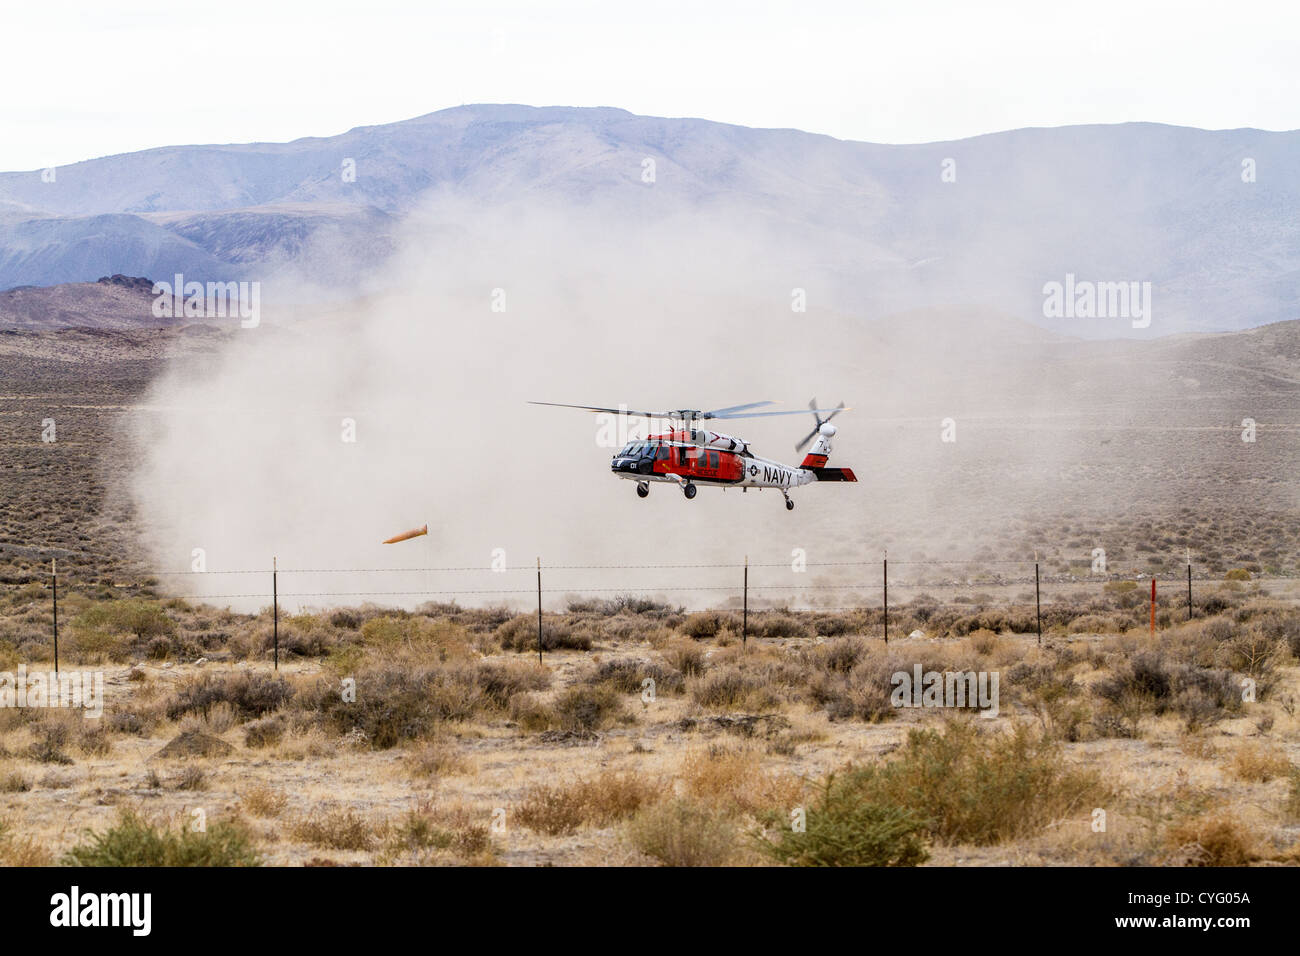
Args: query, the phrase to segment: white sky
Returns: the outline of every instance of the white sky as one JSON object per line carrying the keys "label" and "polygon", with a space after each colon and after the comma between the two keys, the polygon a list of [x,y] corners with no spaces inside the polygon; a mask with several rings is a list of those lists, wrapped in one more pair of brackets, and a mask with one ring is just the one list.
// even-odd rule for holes
{"label": "white sky", "polygon": [[0,17],[0,170],[31,169],[156,146],[201,142],[279,141],[403,119],[463,103],[512,102],[540,105],[609,105],[648,115],[693,116],[750,126],[799,128],[842,138],[883,142],[924,142],[1019,127],[1146,120],[1211,128],[1300,129],[1300,4],[1277,1],[1223,3],[1128,0],[864,0],[840,2],[677,2],[511,2],[362,0],[278,3],[268,0],[114,0],[80,3],[63,0],[8,0]]}

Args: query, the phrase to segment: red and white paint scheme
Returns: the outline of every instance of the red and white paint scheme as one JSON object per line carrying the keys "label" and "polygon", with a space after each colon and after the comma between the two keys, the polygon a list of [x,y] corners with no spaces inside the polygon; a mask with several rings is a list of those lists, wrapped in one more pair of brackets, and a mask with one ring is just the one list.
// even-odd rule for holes
{"label": "red and white paint scheme", "polygon": [[698,420],[748,418],[805,413],[801,411],[753,412],[749,410],[773,403],[759,402],[708,411],[684,410],[657,413],[633,412],[623,409],[536,402],[530,404],[577,408],[595,412],[651,419],[665,419],[674,424],[669,431],[628,442],[613,458],[610,469],[619,477],[635,481],[638,496],[647,497],[652,482],[673,482],[680,486],[687,500],[695,498],[698,486],[738,487],[742,490],[772,488],[782,491],[787,509],[795,507],[788,490],[815,482],[857,482],[851,469],[826,467],[836,429],[828,420],[846,408],[843,403],[823,417],[814,400],[808,405],[817,423],[813,431],[795,446],[797,452],[816,439],[800,465],[794,466],[753,455],[744,439],[696,426]]}

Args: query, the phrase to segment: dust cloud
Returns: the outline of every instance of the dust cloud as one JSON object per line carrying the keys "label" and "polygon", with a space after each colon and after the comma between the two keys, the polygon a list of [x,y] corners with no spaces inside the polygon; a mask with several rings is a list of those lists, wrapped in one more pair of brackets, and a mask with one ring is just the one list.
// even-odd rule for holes
{"label": "dust cloud", "polygon": [[[939,437],[940,416],[973,411],[984,377],[959,389],[951,372],[973,361],[969,335],[942,346],[935,329],[906,322],[903,340],[890,340],[888,326],[829,306],[815,246],[783,237],[778,225],[717,204],[655,211],[579,202],[515,202],[489,208],[437,193],[393,237],[399,252],[348,307],[292,305],[317,299],[309,289],[266,288],[261,326],[235,330],[202,362],[177,362],[154,386],[131,426],[138,459],[128,477],[147,561],[161,573],[190,571],[200,548],[206,572],[164,578],[174,590],[240,608],[268,605],[272,557],[279,561],[281,602],[290,608],[375,603],[410,606],[434,599],[474,604],[535,602],[535,560],[541,557],[550,604],[569,591],[603,595],[631,589],[690,605],[730,599],[743,560],[780,567],[802,548],[809,562],[876,558],[907,515],[932,515],[951,528],[987,505],[960,486]],[[607,469],[613,449],[597,444],[599,419],[589,413],[527,405],[528,400],[652,408],[708,408],[768,399],[799,409],[814,395],[824,407],[847,400],[831,463],[853,467],[861,482],[797,488],[795,512],[786,512],[780,493],[705,489],[691,502],[671,485],[655,485],[645,501]],[[797,464],[794,442],[813,426],[810,415],[728,422],[721,429],[748,439],[757,454]],[[1018,454],[1040,461],[1049,452],[1041,444],[1005,449],[998,465],[1015,470]],[[428,522],[429,536],[386,547],[382,539]],[[1014,357],[1002,351],[998,375],[1012,381]],[[807,296],[806,312],[791,309],[798,288]],[[656,568],[719,563],[730,568]]]}

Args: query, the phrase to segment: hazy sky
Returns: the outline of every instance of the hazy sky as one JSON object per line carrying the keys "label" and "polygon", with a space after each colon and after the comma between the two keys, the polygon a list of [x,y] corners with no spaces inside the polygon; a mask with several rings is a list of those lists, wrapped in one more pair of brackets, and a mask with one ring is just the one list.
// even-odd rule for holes
{"label": "hazy sky", "polygon": [[1138,0],[963,2],[959,0],[804,2],[508,2],[360,0],[277,3],[267,0],[111,0],[107,4],[38,0],[6,4],[0,75],[0,170],[31,169],[150,147],[183,143],[285,140],[398,120],[465,103],[512,102],[536,105],[608,105],[650,115],[693,116],[751,126],[799,128],[842,138],[894,143],[932,141],[1025,126],[1146,120],[1211,128],[1300,129],[1300,68],[1294,51],[1300,34],[1300,4],[1149,2]]}

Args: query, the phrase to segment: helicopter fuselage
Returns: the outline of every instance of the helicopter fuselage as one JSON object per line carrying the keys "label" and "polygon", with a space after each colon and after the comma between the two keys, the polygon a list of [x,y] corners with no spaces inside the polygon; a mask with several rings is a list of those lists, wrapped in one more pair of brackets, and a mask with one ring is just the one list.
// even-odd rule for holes
{"label": "helicopter fuselage", "polygon": [[816,468],[793,466],[753,455],[743,439],[702,429],[675,431],[628,443],[612,460],[611,469],[617,476],[641,482],[657,481],[686,482],[724,486],[789,489],[819,480]]}

